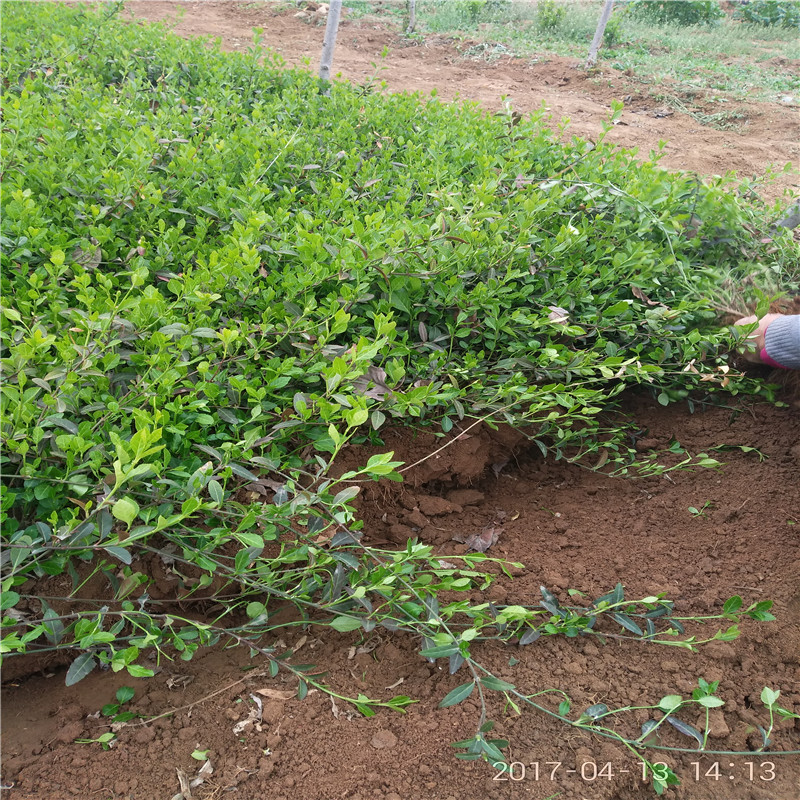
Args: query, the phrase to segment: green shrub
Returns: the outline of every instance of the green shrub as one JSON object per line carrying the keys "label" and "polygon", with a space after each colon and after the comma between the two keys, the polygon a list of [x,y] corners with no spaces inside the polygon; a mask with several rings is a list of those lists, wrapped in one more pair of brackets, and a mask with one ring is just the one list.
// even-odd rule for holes
{"label": "green shrub", "polygon": [[[77,681],[99,662],[140,676],[150,672],[137,659],[150,646],[184,659],[221,638],[258,648],[273,606],[290,602],[339,630],[421,630],[441,592],[480,586],[491,577],[441,567],[430,547],[411,542],[398,554],[365,550],[352,502],[363,481],[401,477],[390,452],[341,474],[337,457],[350,442],[376,445],[388,424],[426,426],[441,436],[481,421],[518,425],[547,456],[627,471],[637,457],[626,428],[605,415],[627,387],[644,387],[665,405],[695,390],[769,393],[761,384],[726,371],[731,335],[720,328],[707,296],[733,270],[745,275],[768,248],[789,248],[787,259],[797,260],[796,244],[753,236],[758,215],[719,178],[704,186],[692,175],[673,175],[598,142],[561,143],[537,115],[524,120],[407,95],[384,96],[338,84],[326,98],[312,75],[262,63],[261,48],[234,55],[74,5],[13,3],[4,6],[2,180],[2,421],[3,651],[77,649],[68,680]],[[230,592],[213,625],[176,616],[149,602],[147,564],[154,555],[167,559],[182,595]],[[57,608],[35,593],[42,578],[62,575],[77,587],[94,574],[107,580],[110,601],[103,606],[64,596]]]}
{"label": "green shrub", "polygon": [[625,40],[625,33],[623,29],[622,18],[620,14],[613,14],[609,20],[606,26],[603,37],[603,42],[604,46],[611,48],[623,43]]}
{"label": "green shrub", "polygon": [[471,27],[481,22],[500,21],[507,19],[512,6],[512,0],[429,0],[418,4],[418,16],[425,19],[427,23],[437,29],[444,29]]}
{"label": "green shrub", "polygon": [[750,23],[766,26],[779,26],[789,28],[800,28],[800,3],[796,0],[753,0],[740,8],[737,12],[738,16]]}
{"label": "green shrub", "polygon": [[563,22],[567,13],[567,8],[556,0],[538,0],[536,10],[536,23],[539,28],[544,31],[551,31],[557,29]]}
{"label": "green shrub", "polygon": [[660,23],[670,23],[684,26],[713,23],[724,15],[719,3],[714,0],[634,0],[628,6],[629,13]]}

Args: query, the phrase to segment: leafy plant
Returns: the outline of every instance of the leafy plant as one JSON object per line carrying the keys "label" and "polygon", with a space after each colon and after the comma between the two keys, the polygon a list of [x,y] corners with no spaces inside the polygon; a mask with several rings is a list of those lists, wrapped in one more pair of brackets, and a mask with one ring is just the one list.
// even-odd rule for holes
{"label": "leafy plant", "polygon": [[623,26],[622,15],[618,13],[612,15],[607,24],[603,34],[603,43],[605,47],[612,48],[616,47],[626,41],[626,35]]}
{"label": "leafy plant", "polygon": [[692,506],[688,507],[688,511],[695,517],[703,517],[707,516],[705,512],[708,509],[713,508],[712,501],[706,501],[703,506],[699,508]]}
{"label": "leafy plant", "polygon": [[539,0],[536,5],[536,23],[539,28],[546,31],[551,31],[559,27],[565,19],[567,13],[567,9],[564,5],[553,0]]}
{"label": "leafy plant", "polygon": [[[451,598],[481,592],[507,564],[475,552],[443,564],[431,547],[411,540],[400,551],[374,547],[365,539],[355,502],[367,482],[399,479],[411,467],[385,451],[345,470],[340,456],[354,444],[376,445],[389,425],[427,426],[448,443],[476,426],[515,425],[546,456],[617,474],[720,465],[706,454],[685,457],[673,468],[638,455],[626,423],[608,421],[626,387],[647,390],[663,404],[723,392],[771,396],[772,388],[731,370],[727,353],[735,344],[707,297],[722,275],[760,261],[796,260],[796,242],[760,243],[761,214],[722,178],[705,186],[689,175],[672,175],[597,141],[561,143],[536,114],[526,120],[339,84],[322,97],[312,76],[263,63],[258,37],[249,52],[235,55],[115,20],[112,10],[50,4],[12,4],[4,8],[3,87],[2,370],[2,652],[5,658],[56,650],[77,653],[65,676],[72,685],[101,665],[139,678],[153,674],[141,657],[190,660],[199,648],[220,642],[243,645],[270,667],[295,675],[299,695],[324,684],[316,667],[295,665],[264,639],[279,625],[322,626],[338,631],[406,630],[425,639],[424,652],[476,670],[469,642],[590,634],[609,620],[638,640],[692,648],[705,639],[685,636],[663,597],[630,604],[616,595],[593,608],[562,607],[549,595],[543,607],[495,606]],[[383,706],[402,712],[412,699],[338,695],[366,715]],[[176,612],[176,601],[219,600],[211,620]],[[43,596],[42,581],[64,575],[72,588],[62,597]],[[81,588],[98,576],[106,582],[106,601],[87,600]],[[156,567],[170,588],[157,599],[151,590]],[[296,610],[290,623],[274,618],[288,604]]]}
{"label": "leafy plant", "polygon": [[683,26],[713,23],[725,15],[717,0],[682,0],[678,2],[672,2],[668,0],[633,0],[627,7],[628,12],[633,15],[644,17],[659,23],[670,23]]}
{"label": "leafy plant", "polygon": [[130,687],[124,686],[119,688],[116,693],[116,703],[112,703],[104,705],[100,712],[102,716],[111,718],[112,723],[117,722],[126,722],[132,719],[137,715],[133,712],[127,711],[120,711],[121,707],[132,700],[135,695],[135,690]]}
{"label": "leafy plant", "polygon": [[116,738],[116,734],[110,731],[102,734],[100,736],[93,739],[79,739],[75,740],[75,743],[84,744],[100,744],[103,750],[109,750],[114,745]]}
{"label": "leafy plant", "polygon": [[787,28],[800,28],[800,3],[795,0],[752,0],[751,2],[741,5],[737,10],[737,15],[749,23],[765,26],[779,26]]}

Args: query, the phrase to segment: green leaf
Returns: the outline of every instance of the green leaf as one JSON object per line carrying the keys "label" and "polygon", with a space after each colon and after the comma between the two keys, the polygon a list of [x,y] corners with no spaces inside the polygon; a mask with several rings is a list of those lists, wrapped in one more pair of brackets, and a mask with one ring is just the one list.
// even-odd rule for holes
{"label": "green leaf", "polygon": [[247,604],[246,611],[247,616],[252,620],[267,614],[266,606],[262,602],[254,601]]}
{"label": "green leaf", "polygon": [[644,635],[640,627],[627,615],[620,613],[613,613],[612,616],[614,620],[624,628],[633,633],[639,636],[643,636]]}
{"label": "green leaf", "polygon": [[123,547],[113,546],[108,546],[103,549],[111,555],[126,564],[130,565],[132,562],[132,556],[130,552]]}
{"label": "green leaf", "polygon": [[623,300],[616,303],[602,311],[602,317],[613,317],[621,315],[631,308],[631,301],[627,300]]}
{"label": "green leaf", "polygon": [[135,690],[131,687],[126,686],[122,686],[117,690],[116,694],[116,698],[119,703],[122,704],[126,703],[133,699],[135,695]]}
{"label": "green leaf", "polygon": [[448,707],[460,703],[471,695],[475,687],[475,681],[470,681],[463,684],[450,691],[442,700],[439,704],[439,707]]}
{"label": "green leaf", "polygon": [[211,479],[208,484],[207,487],[209,494],[213,501],[219,505],[223,504],[224,496],[223,489],[217,480]]}
{"label": "green leaf", "polygon": [[657,705],[662,711],[669,713],[675,710],[681,706],[683,702],[682,696],[676,695],[668,695],[661,698]]}
{"label": "green leaf", "polygon": [[426,658],[433,658],[448,657],[460,649],[458,643],[450,643],[443,645],[430,647],[420,650],[420,655]]}
{"label": "green leaf", "polygon": [[515,685],[493,676],[492,675],[482,676],[480,680],[481,684],[487,689],[500,691],[513,690],[515,689]]}
{"label": "green leaf", "polygon": [[337,506],[346,504],[357,496],[361,488],[357,486],[351,486],[339,491],[334,498],[333,505]]}
{"label": "green leaf", "polygon": [[780,690],[774,690],[768,687],[763,687],[760,697],[765,706],[770,707],[775,705],[780,696]]}
{"label": "green leaf", "polygon": [[731,597],[724,603],[723,610],[723,614],[732,614],[739,610],[742,607],[743,601],[741,597],[737,595]]}
{"label": "green leaf", "polygon": [[347,632],[362,628],[362,620],[358,618],[346,616],[337,616],[329,623],[329,626],[340,632]]}
{"label": "green leaf", "polygon": [[66,686],[71,686],[77,683],[88,675],[95,667],[97,663],[94,654],[88,652],[84,652],[77,656],[75,660],[71,663],[66,675]]}
{"label": "green leaf", "polygon": [[702,748],[703,742],[703,736],[697,728],[671,715],[666,718],[668,723],[672,725],[677,730],[685,735],[695,739]]}
{"label": "green leaf", "polygon": [[501,744],[507,748],[508,744],[505,740],[494,740],[490,741],[481,741],[481,749],[493,763],[497,763],[502,762],[504,758],[503,754],[499,748],[494,742]]}
{"label": "green leaf", "polygon": [[139,506],[136,501],[129,497],[123,497],[114,503],[111,510],[114,517],[124,522],[130,526],[139,513]]}
{"label": "green leaf", "polygon": [[136,664],[130,664],[125,666],[129,674],[133,677],[151,677],[155,674],[153,670]]}
{"label": "green leaf", "polygon": [[724,706],[725,701],[718,697],[714,696],[707,696],[698,698],[697,702],[701,705],[707,708],[714,708]]}

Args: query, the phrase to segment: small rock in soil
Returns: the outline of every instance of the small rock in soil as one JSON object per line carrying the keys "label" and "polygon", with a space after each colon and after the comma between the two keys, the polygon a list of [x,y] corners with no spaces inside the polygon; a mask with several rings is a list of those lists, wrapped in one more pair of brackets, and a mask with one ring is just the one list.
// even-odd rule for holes
{"label": "small rock in soil", "polygon": [[594,759],[594,755],[593,751],[587,748],[578,748],[575,753],[575,768],[579,770],[586,763],[592,762]]}
{"label": "small rock in soil", "polygon": [[462,511],[461,507],[448,501],[445,498],[427,495],[419,495],[417,498],[420,511],[427,516],[437,516]]}
{"label": "small rock in soil", "polygon": [[276,700],[264,702],[262,710],[262,720],[270,725],[277,724],[282,718],[285,712],[284,707],[284,703]]}
{"label": "small rock in soil", "polygon": [[392,525],[389,530],[389,538],[393,541],[399,543],[405,543],[408,539],[413,537],[413,530],[407,525],[398,524],[396,525]]}
{"label": "small rock in soil", "polygon": [[[730,734],[730,730],[725,720],[723,712],[719,709],[711,709],[709,713],[709,738],[720,739],[726,738]],[[704,718],[699,721],[701,727],[704,723]]]}
{"label": "small rock in soil", "polygon": [[151,727],[143,727],[136,731],[133,736],[134,741],[138,744],[142,744],[143,745],[149,743],[155,737],[155,730]]}
{"label": "small rock in soil", "polygon": [[62,727],[56,737],[56,741],[67,744],[73,742],[76,738],[80,738],[83,732],[83,723],[79,722],[72,722]]}
{"label": "small rock in soil", "polygon": [[485,498],[484,493],[476,490],[468,489],[460,489],[449,492],[447,499],[452,503],[459,506],[477,505],[484,502]]}
{"label": "small rock in soil", "polygon": [[262,778],[271,775],[274,770],[275,766],[275,761],[271,758],[265,757],[260,759],[258,767],[259,767],[259,773]]}
{"label": "small rock in soil", "polygon": [[730,644],[723,642],[711,642],[703,647],[702,652],[706,655],[715,660],[720,660],[733,661],[738,660],[737,654],[735,650]]}
{"label": "small rock in soil", "polygon": [[408,524],[421,529],[427,526],[429,522],[427,518],[419,509],[414,509],[407,514],[405,518]]}
{"label": "small rock in soil", "polygon": [[377,732],[371,739],[370,743],[373,748],[378,749],[393,748],[397,743],[397,738],[391,731],[385,730]]}

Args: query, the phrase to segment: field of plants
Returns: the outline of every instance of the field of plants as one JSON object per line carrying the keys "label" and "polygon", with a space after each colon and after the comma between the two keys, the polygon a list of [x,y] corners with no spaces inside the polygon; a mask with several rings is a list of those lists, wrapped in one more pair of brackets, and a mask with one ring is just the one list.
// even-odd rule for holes
{"label": "field of plants", "polygon": [[[572,797],[592,782],[591,797],[790,797],[800,781],[798,461],[800,450],[791,390],[766,372],[744,370],[729,315],[792,306],[800,287],[800,245],[790,230],[774,226],[784,209],[728,179],[673,173],[604,141],[623,111],[616,102],[596,139],[566,138],[546,126],[543,110],[529,116],[376,91],[376,84],[323,86],[310,72],[284,69],[256,36],[242,54],[123,20],[119,5],[9,4],[2,8],[2,646],[5,696],[4,783],[11,798],[260,796],[326,798]],[[742,794],[718,794],[719,780]]]}

